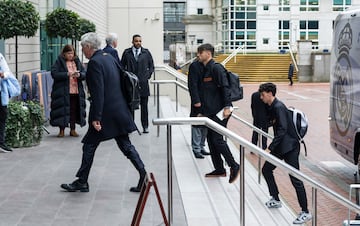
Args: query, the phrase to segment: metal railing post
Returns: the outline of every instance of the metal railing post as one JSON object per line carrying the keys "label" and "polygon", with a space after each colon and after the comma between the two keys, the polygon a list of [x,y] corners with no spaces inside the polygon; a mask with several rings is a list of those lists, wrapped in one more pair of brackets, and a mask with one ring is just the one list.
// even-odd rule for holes
{"label": "metal railing post", "polygon": [[317,224],[317,189],[314,187],[312,187],[312,205],[313,211],[312,226],[316,226]]}
{"label": "metal railing post", "polygon": [[[176,112],[178,112],[178,87],[179,86],[175,85],[175,92],[176,98],[175,96],[176,100]],[[176,80],[177,82],[177,77]]]}
{"label": "metal railing post", "polygon": [[[153,81],[154,80],[156,80],[156,74],[154,69],[154,73],[153,71],[154,75]],[[156,104],[156,97],[154,94],[154,107]],[[156,87],[154,82],[153,88],[155,93],[155,87]]]}
{"label": "metal railing post", "polygon": [[[159,92],[160,87],[159,89],[160,84],[158,83],[156,84],[157,86],[157,97],[156,95],[157,101],[157,118],[160,118],[160,96],[159,98],[160,94]],[[160,133],[160,127],[158,124],[157,129],[157,137],[159,137]],[[153,84],[155,85],[155,83]]]}
{"label": "metal railing post", "polygon": [[[258,156],[258,184],[261,184],[261,177],[262,173],[261,170],[262,160],[261,156]],[[258,145],[261,149],[262,147],[262,141],[263,135],[260,133],[258,133],[258,144],[260,145]]]}
{"label": "metal railing post", "polygon": [[240,226],[245,226],[245,174],[244,176],[245,172],[245,149],[241,144],[239,149],[240,151],[240,161],[239,159],[240,167]]}
{"label": "metal railing post", "polygon": [[172,136],[171,125],[168,124],[167,127],[167,161],[168,181],[168,216],[169,226],[173,225],[173,189],[172,170],[173,165],[172,150]]}

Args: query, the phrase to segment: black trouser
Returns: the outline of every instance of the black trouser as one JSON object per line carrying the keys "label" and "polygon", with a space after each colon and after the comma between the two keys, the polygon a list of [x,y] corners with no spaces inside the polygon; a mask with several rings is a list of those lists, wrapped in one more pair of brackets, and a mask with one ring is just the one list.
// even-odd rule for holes
{"label": "black trouser", "polygon": [[[81,183],[84,183],[88,181],[88,178],[90,171],[94,158],[95,152],[97,148],[100,143],[84,143],[83,145],[83,149],[82,162],[80,167],[76,175],[79,179]],[[139,172],[144,169],[144,165],[138,153],[135,148],[131,143],[129,139],[128,135],[121,135],[119,136],[114,138],[116,141],[119,148],[123,153],[132,163]]]}
{"label": "black trouser", "polygon": [[288,77],[289,81],[290,81],[290,85],[293,85],[293,81],[292,77]]}
{"label": "black trouser", "polygon": [[[278,196],[279,193],[277,185],[274,177],[273,172],[276,167],[276,166],[267,161],[266,161],[263,166],[262,168],[262,172],[267,183],[270,195],[273,196]],[[302,211],[308,211],[307,202],[307,198],[305,189],[302,181],[290,175],[289,174],[293,187],[295,188],[299,204],[302,209]],[[275,156],[283,160],[288,164],[297,169],[299,169],[299,156],[300,148],[297,149],[289,152],[282,156]]]}
{"label": "black trouser", "polygon": [[140,102],[141,118],[141,123],[143,128],[148,128],[149,123],[148,120],[148,96],[141,96],[140,98]]}
{"label": "black trouser", "polygon": [[[7,106],[2,106],[1,98],[0,96],[0,144],[5,144],[5,132],[6,122],[8,114],[8,111]],[[0,91],[0,95],[1,97],[1,92]]]}
{"label": "black trouser", "polygon": [[[229,166],[232,167],[238,165],[234,159],[232,154],[227,144],[222,135],[209,128],[208,130],[207,139],[208,144],[211,155],[212,162],[214,166],[215,170],[224,170],[223,159],[222,161],[221,155],[222,155]],[[225,127],[226,127],[228,120],[229,119],[225,119],[221,121],[215,116],[209,118],[221,125]]]}
{"label": "black trouser", "polygon": [[[259,123],[255,121],[254,120],[253,125],[267,133],[268,133],[268,127],[265,125],[261,123]],[[252,143],[256,145],[258,144],[258,139],[260,134],[255,131],[253,131],[252,136]],[[265,150],[267,147],[267,137],[265,136],[261,136],[262,138],[262,144],[261,148]]]}

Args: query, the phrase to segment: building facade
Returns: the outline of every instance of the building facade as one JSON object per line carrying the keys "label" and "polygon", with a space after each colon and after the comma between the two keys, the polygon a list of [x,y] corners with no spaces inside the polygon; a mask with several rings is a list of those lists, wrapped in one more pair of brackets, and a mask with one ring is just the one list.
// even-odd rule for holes
{"label": "building facade", "polygon": [[[105,46],[105,37],[107,33],[114,32],[118,34],[119,38],[119,43],[117,49],[121,56],[124,49],[130,47],[133,34],[140,34],[143,38],[143,43],[144,47],[149,48],[153,56],[155,63],[163,63],[163,25],[162,20],[163,0],[150,0],[146,1],[132,0],[34,0],[30,0],[39,12],[41,21],[46,20],[46,14],[59,7],[65,8],[76,12],[80,17],[92,21],[96,26],[96,31],[103,40],[103,46]],[[28,71],[35,71],[41,69],[49,70],[49,65],[54,63],[59,53],[59,45],[65,45],[65,43],[61,43],[57,40],[48,38],[41,22],[38,32],[35,36],[28,38],[22,37],[18,37],[18,77],[21,77],[22,73]],[[0,50],[6,58],[11,70],[15,73],[15,39],[8,39],[6,40],[0,40]],[[83,61],[87,61],[82,55],[77,42],[78,52]]]}

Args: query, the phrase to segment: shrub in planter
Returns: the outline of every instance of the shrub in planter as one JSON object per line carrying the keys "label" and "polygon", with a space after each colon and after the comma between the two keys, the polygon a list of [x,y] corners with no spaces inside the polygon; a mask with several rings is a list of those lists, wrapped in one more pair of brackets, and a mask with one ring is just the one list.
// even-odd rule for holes
{"label": "shrub in planter", "polygon": [[11,147],[28,147],[38,145],[40,142],[43,134],[43,130],[42,128],[44,121],[42,108],[39,103],[31,101],[24,102],[18,101],[10,101],[8,107],[8,116],[6,124],[6,144]]}

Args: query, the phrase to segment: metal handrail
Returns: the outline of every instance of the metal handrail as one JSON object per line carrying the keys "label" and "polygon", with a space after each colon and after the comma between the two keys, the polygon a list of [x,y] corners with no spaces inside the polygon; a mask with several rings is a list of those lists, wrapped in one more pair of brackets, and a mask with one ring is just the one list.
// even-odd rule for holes
{"label": "metal handrail", "polygon": [[299,71],[298,66],[293,53],[292,49],[290,44],[288,42],[288,46],[290,54],[292,61],[294,64],[296,72],[298,72]]}
{"label": "metal handrail", "polygon": [[196,56],[192,58],[187,61],[179,66],[181,68],[182,68],[188,64],[192,63],[197,57],[198,56]]}
{"label": "metal handrail", "polygon": [[[225,66],[225,64],[229,62],[234,56],[235,58],[237,54],[238,53],[239,53],[241,49],[244,51],[244,46],[240,46],[236,49],[227,57],[220,63],[224,66]],[[235,63],[236,62],[236,58],[235,59]],[[244,55],[244,52],[243,53]]]}
{"label": "metal handrail", "polygon": [[[314,218],[312,224],[316,226],[317,210],[316,212],[317,202],[317,190],[323,191],[325,195],[356,213],[360,213],[360,206],[355,204],[341,196],[329,188],[311,178],[300,171],[289,165],[278,158],[264,151],[250,142],[226,128],[206,117],[181,117],[177,118],[163,118],[153,119],[153,124],[158,126],[163,125],[167,125],[167,148],[168,160],[167,164],[168,168],[168,215],[169,225],[172,225],[173,219],[173,208],[172,203],[173,199],[172,194],[173,194],[172,187],[172,138],[171,125],[204,125],[222,135],[240,144],[240,164],[241,168],[240,179],[240,206],[244,207],[244,187],[245,182],[244,177],[244,150],[247,149],[257,154],[274,165],[281,168],[286,171],[286,173],[310,184],[312,188],[313,200],[313,212]],[[240,208],[240,225],[245,226],[245,208]]]}
{"label": "metal handrail", "polygon": [[[156,92],[155,90],[156,95],[157,111],[157,118],[161,117],[160,116],[160,84],[175,84],[176,86],[175,98],[176,108],[176,113],[178,110],[178,94],[177,87],[179,87],[187,91],[188,91],[188,87],[181,83],[175,80],[154,80],[150,82],[156,85]],[[157,127],[157,135],[159,138],[160,130],[159,126],[157,126]]]}

